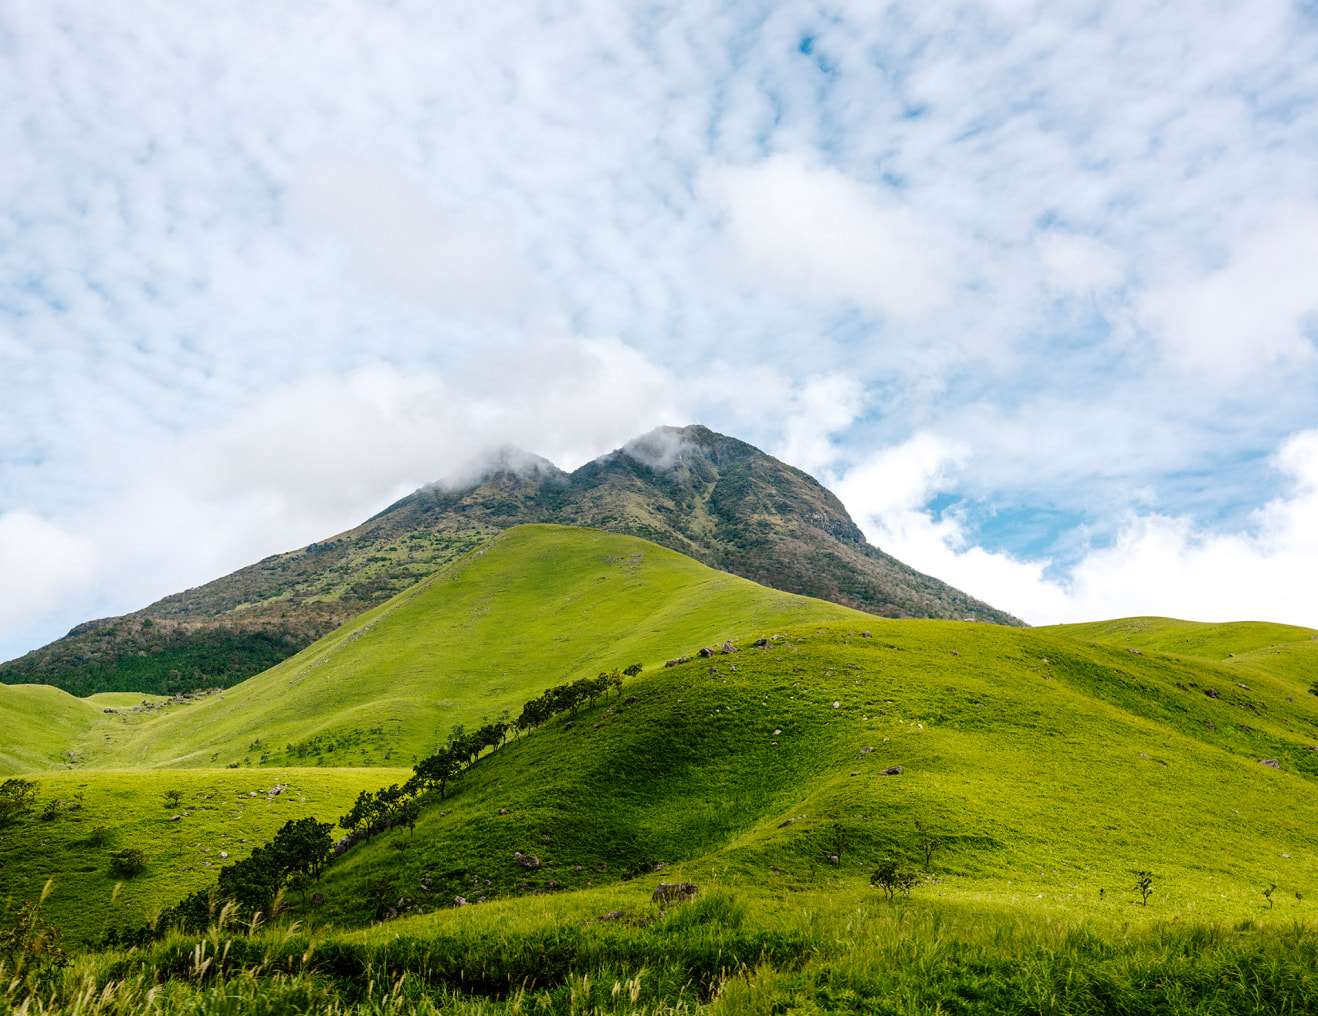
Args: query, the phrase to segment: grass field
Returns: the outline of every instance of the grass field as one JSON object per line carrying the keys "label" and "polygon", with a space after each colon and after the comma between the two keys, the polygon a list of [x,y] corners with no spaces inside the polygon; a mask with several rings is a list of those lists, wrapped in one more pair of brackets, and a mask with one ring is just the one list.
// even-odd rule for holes
{"label": "grass field", "polygon": [[[336,821],[359,790],[400,781],[450,726],[513,710],[548,685],[640,660],[644,673],[570,723],[566,715],[480,759],[441,802],[432,795],[414,831],[392,830],[350,850],[322,876],[318,907],[293,899],[282,930],[241,940],[221,982],[187,976],[182,955],[198,945],[170,939],[138,957],[142,987],[178,975],[178,1006],[218,1012],[259,981],[266,998],[305,988],[307,1012],[433,1005],[495,1011],[671,1011],[679,1005],[721,1012],[1184,1011],[1287,1011],[1278,998],[1318,1000],[1311,968],[1318,921],[1318,840],[1313,789],[1318,773],[1317,631],[1256,623],[1212,625],[1148,618],[1030,630],[943,621],[890,621],[762,589],[634,539],[557,527],[523,527],[245,685],[191,703],[123,697],[84,702],[44,689],[13,687],[0,704],[21,725],[50,703],[58,724],[25,734],[5,755],[41,784],[41,799],[67,802],[48,822],[33,815],[0,831],[5,896],[30,899],[53,877],[45,913],[76,942],[128,927],[212,878],[221,849],[235,860],[292,816]],[[925,872],[909,899],[884,900],[868,876],[885,857]],[[153,861],[115,896],[106,851],[140,843]],[[127,985],[132,964],[110,952],[83,957],[85,983]],[[699,901],[656,914],[648,898],[659,879],[700,884]],[[927,859],[919,849],[917,820],[942,844]],[[700,658],[693,651],[728,641],[737,651]],[[1136,870],[1152,873],[1147,903],[1135,889]],[[87,841],[97,824],[113,831],[106,846]],[[529,872],[514,862],[519,851],[541,862]],[[387,909],[401,915],[362,934]],[[414,966],[412,988],[393,985]]]}

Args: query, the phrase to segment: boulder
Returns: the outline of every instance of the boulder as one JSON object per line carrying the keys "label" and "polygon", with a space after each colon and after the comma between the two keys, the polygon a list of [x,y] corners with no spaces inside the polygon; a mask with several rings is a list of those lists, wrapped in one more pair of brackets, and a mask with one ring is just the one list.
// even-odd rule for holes
{"label": "boulder", "polygon": [[721,647],[721,652],[724,654],[729,654],[739,652],[739,648],[729,641],[725,641]]}
{"label": "boulder", "polygon": [[1275,759],[1266,759],[1260,761],[1260,764],[1280,771],[1281,767],[1279,760]]}
{"label": "boulder", "polygon": [[536,857],[527,853],[515,858],[515,863],[522,868],[526,870],[533,870],[538,869],[541,865],[541,861]]}
{"label": "boulder", "polygon": [[703,658],[708,658],[715,655],[715,650],[709,647],[703,647],[697,651],[697,655]]}
{"label": "boulder", "polygon": [[652,901],[660,905],[690,901],[698,894],[699,890],[696,884],[688,882],[681,882],[677,883],[660,883],[652,895]]}
{"label": "boulder", "polygon": [[897,766],[893,766],[886,769],[882,770],[881,775],[900,775],[903,771],[903,767],[899,765]]}
{"label": "boulder", "polygon": [[468,901],[465,897],[459,896],[454,896],[454,907],[460,907],[469,905]]}
{"label": "boulder", "polygon": [[1208,697],[1216,699],[1220,698],[1218,691],[1214,688],[1202,688],[1203,693]]}

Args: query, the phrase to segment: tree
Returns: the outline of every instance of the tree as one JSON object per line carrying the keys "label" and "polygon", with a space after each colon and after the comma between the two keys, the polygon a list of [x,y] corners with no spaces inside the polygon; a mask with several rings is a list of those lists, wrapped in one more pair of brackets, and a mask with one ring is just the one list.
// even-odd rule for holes
{"label": "tree", "polygon": [[1136,878],[1136,883],[1134,888],[1141,894],[1143,905],[1147,906],[1147,900],[1152,891],[1152,884],[1155,876],[1151,872],[1142,870],[1135,870],[1131,869]]}
{"label": "tree", "polygon": [[167,807],[177,807],[183,798],[183,791],[176,789],[171,789],[164,792],[165,799]]}
{"label": "tree", "polygon": [[319,822],[311,816],[296,820],[291,820],[278,830],[270,846],[275,853],[279,865],[285,875],[299,873],[319,881],[321,872],[331,856],[333,847],[331,835],[333,823]]}
{"label": "tree", "polygon": [[269,915],[272,911],[275,899],[283,884],[284,871],[276,852],[268,846],[255,848],[248,858],[221,869],[218,880],[220,896],[238,904],[240,909],[251,918],[258,913]]}
{"label": "tree", "polygon": [[359,794],[353,806],[346,815],[342,816],[338,821],[339,825],[350,832],[354,832],[365,827],[369,839],[370,832],[369,825],[373,814],[374,802],[374,794],[368,791],[363,790]]}
{"label": "tree", "polygon": [[138,848],[126,848],[110,855],[110,865],[115,874],[125,879],[132,878],[141,873],[145,870],[148,857],[144,851]]}
{"label": "tree", "polygon": [[1276,883],[1272,883],[1269,888],[1262,890],[1262,894],[1268,903],[1269,909],[1272,909],[1273,905],[1272,895],[1276,888],[1277,888]]}
{"label": "tree", "polygon": [[909,898],[910,891],[919,882],[919,873],[911,869],[900,866],[898,862],[889,858],[876,867],[872,873],[870,881],[871,885],[885,891],[889,900],[893,899],[896,892],[900,891],[904,897]]}
{"label": "tree", "polygon": [[458,761],[448,749],[441,750],[418,763],[414,766],[415,780],[423,787],[439,789],[442,801],[445,795],[446,782],[458,772]]}
{"label": "tree", "polygon": [[0,827],[33,809],[40,786],[35,781],[19,778],[10,778],[0,784]]}
{"label": "tree", "polygon": [[395,824],[408,826],[409,834],[414,834],[414,828],[420,814],[421,807],[419,801],[413,797],[404,801],[394,814]]}
{"label": "tree", "polygon": [[839,823],[835,822],[830,833],[830,843],[833,848],[833,853],[837,859],[836,863],[840,868],[844,849],[846,845],[846,833],[844,827]]}
{"label": "tree", "polygon": [[931,834],[917,818],[914,823],[918,833],[917,846],[924,856],[926,869],[930,869],[932,855],[944,846],[943,842]]}

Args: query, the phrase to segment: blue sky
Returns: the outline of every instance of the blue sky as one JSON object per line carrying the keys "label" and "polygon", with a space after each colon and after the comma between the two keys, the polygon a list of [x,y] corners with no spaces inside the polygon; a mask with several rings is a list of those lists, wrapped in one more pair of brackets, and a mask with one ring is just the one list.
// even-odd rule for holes
{"label": "blue sky", "polygon": [[47,1],[0,11],[0,658],[18,655],[89,617],[111,615],[357,523],[403,492],[465,468],[488,449],[511,442],[572,468],[657,425],[701,422],[759,445],[830,484],[878,546],[1035,623],[1148,613],[1212,620],[1249,617],[1318,625],[1318,177],[1318,16],[1290,3],[688,3],[679,7],[602,3],[203,3]]}

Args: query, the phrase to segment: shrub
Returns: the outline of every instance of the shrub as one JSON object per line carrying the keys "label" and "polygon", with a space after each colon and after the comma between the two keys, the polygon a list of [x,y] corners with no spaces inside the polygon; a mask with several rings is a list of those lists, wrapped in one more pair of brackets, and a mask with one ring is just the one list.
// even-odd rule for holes
{"label": "shrub", "polygon": [[142,873],[146,869],[147,856],[143,850],[129,847],[109,855],[112,870],[122,878],[131,878]]}
{"label": "shrub", "polygon": [[0,827],[33,809],[39,788],[35,781],[19,778],[10,778],[0,784]]}

